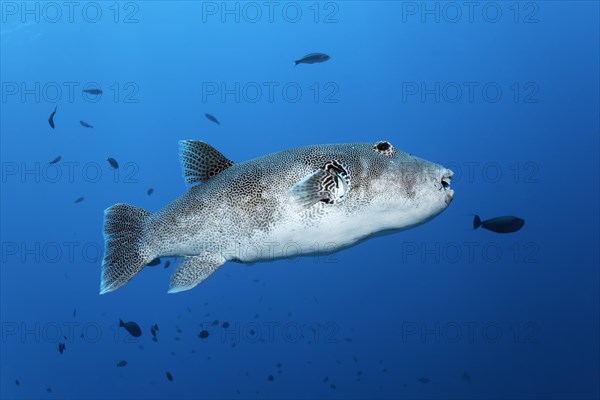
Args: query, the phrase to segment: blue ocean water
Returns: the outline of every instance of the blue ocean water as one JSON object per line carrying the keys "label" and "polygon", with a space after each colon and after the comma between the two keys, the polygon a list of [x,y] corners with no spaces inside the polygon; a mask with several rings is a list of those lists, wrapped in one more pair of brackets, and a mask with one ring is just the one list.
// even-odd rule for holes
{"label": "blue ocean water", "polygon": [[[1,293],[0,398],[126,399],[131,398],[471,398],[591,399],[600,397],[599,296],[599,2],[213,2],[207,1],[39,2],[1,1],[1,16]],[[146,268],[120,290],[99,296],[103,210],[120,201],[156,212],[186,191],[179,164],[177,141],[194,138],[210,143],[235,162],[309,144],[390,141],[398,148],[453,169],[455,198],[449,208],[433,220],[415,229],[373,239],[333,255],[242,265],[229,262],[194,290],[172,295],[165,293],[176,263]],[[486,219],[510,214],[526,219],[524,228],[510,235],[471,229],[474,213]],[[325,63],[293,65],[293,61],[316,51],[332,56]],[[138,322],[144,334],[135,339],[119,326],[119,319]],[[109,168],[108,156],[120,162],[119,170]],[[158,324],[157,342],[152,340],[150,326]],[[101,96],[81,91],[101,87]],[[220,125],[206,119],[205,112],[216,116]],[[47,122],[56,105],[53,130]]]}

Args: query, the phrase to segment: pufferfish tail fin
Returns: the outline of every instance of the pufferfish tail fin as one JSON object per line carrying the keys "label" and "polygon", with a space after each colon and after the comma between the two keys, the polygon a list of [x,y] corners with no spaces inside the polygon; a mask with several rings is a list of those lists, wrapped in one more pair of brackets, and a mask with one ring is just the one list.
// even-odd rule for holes
{"label": "pufferfish tail fin", "polygon": [[147,219],[152,213],[137,207],[120,203],[107,208],[104,212],[104,236],[105,248],[104,257],[102,262],[100,294],[109,293],[123,286],[137,274],[149,262],[156,257],[144,244],[144,226]]}

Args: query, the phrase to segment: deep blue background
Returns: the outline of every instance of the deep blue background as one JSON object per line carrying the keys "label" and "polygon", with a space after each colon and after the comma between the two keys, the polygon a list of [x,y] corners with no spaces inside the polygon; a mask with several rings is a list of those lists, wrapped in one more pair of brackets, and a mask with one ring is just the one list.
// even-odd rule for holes
{"label": "deep blue background", "polygon": [[[52,23],[53,11],[38,3],[41,18],[7,12],[23,4],[4,1],[2,5],[1,66],[2,248],[0,397],[5,398],[289,398],[294,397],[415,398],[593,398],[599,397],[599,48],[598,2],[493,3],[484,18],[480,4],[470,21],[466,7],[457,23],[453,10],[438,2],[442,16],[422,15],[422,3],[362,2],[321,3],[316,23],[313,2],[297,3],[303,14],[297,24],[284,19],[280,2],[270,23],[264,5],[259,23],[232,14],[222,20],[223,3],[159,2],[121,3],[116,24],[113,3],[97,3],[103,12],[97,24],[82,18],[82,2],[71,23],[63,2],[60,22]],[[184,192],[176,147],[179,139],[204,139],[233,160],[241,161],[290,147],[320,143],[388,140],[401,149],[454,169],[456,198],[446,212],[420,228],[372,240],[328,258],[289,260],[251,265],[227,264],[192,292],[166,295],[172,268],[147,268],[116,293],[98,296],[103,209],[121,201],[156,211]],[[471,228],[473,212],[485,218],[513,214],[527,220],[524,229],[508,236]],[[206,94],[206,85],[250,85],[278,84],[273,100],[250,101],[254,91],[239,97]],[[115,327],[119,318],[137,321],[145,333],[136,341]],[[293,66],[292,61],[316,50],[332,56],[325,64]],[[81,95],[83,85],[95,81],[105,92],[96,102]],[[433,88],[440,84],[441,98],[405,92],[416,85]],[[303,90],[298,102],[282,95],[281,88],[289,83]],[[495,102],[481,93],[485,85],[502,88],[502,96]],[[122,164],[117,176],[105,161],[110,155]],[[158,343],[151,342],[149,326],[159,324]],[[231,323],[228,331],[210,326],[214,319]],[[197,337],[202,325],[212,333],[204,342]],[[66,352],[60,356],[56,345],[67,335]],[[66,82],[77,83],[74,99],[68,96]],[[57,168],[48,169],[47,163],[58,155],[63,157]],[[57,103],[54,131],[46,121]],[[221,126],[206,120],[205,111],[219,117]],[[471,101],[465,82],[478,84]],[[202,12],[213,5],[221,9],[213,16]],[[93,130],[79,126],[81,118],[95,126]],[[63,87],[62,97],[54,100],[55,86]],[[454,103],[456,84],[465,90]],[[122,369],[114,366],[122,358],[130,363]],[[137,22],[123,23],[132,10]],[[72,180],[66,163],[76,163]],[[503,13],[493,22],[495,6]],[[40,96],[22,93],[24,86]]]}

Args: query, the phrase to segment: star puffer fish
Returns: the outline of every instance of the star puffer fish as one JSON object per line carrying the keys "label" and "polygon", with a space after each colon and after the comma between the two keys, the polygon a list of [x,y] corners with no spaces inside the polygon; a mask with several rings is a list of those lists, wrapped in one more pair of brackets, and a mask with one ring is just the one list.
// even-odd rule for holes
{"label": "star puffer fish", "polygon": [[393,233],[421,225],[441,213],[452,201],[455,192],[450,188],[452,172],[440,165],[413,156],[399,150],[388,142],[317,145],[290,149],[236,164],[207,143],[194,140],[180,141],[180,159],[188,191],[158,212],[151,212],[126,204],[115,204],[104,211],[105,253],[102,264],[100,294],[111,292],[124,285],[153,260],[159,257],[181,257],[182,261],[171,279],[169,293],[175,293],[191,289],[203,281],[227,261],[246,263],[320,254],[328,254],[351,246],[376,235]]}

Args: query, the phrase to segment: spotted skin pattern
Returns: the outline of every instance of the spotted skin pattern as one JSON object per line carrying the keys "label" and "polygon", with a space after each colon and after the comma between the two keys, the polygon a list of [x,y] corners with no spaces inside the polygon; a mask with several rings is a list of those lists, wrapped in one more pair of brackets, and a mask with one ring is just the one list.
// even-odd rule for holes
{"label": "spotted skin pattern", "polygon": [[249,263],[331,252],[348,247],[375,235],[397,232],[422,224],[442,212],[452,201],[454,193],[449,187],[452,172],[439,165],[402,152],[388,142],[319,145],[291,149],[235,164],[206,143],[198,141],[182,141],[180,154],[185,178],[189,184],[201,182],[158,212],[152,213],[124,204],[115,205],[105,211],[105,231],[106,249],[102,269],[101,293],[111,292],[124,285],[149,262],[158,257],[183,257],[183,261],[172,278],[169,292],[189,290],[204,280],[226,261]]}

